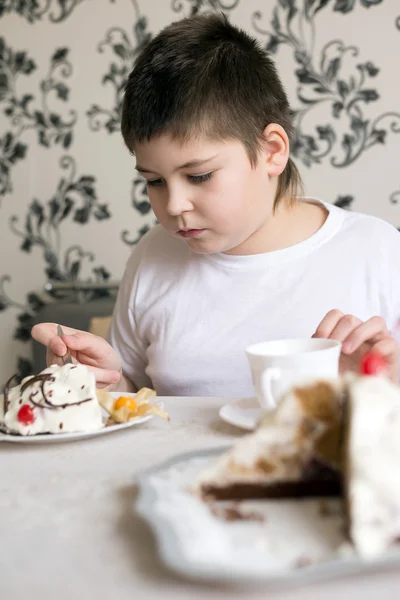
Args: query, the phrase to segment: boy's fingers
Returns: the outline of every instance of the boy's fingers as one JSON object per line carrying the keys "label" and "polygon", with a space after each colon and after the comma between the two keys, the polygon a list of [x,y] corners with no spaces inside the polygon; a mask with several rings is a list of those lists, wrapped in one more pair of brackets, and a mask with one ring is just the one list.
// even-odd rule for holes
{"label": "boy's fingers", "polygon": [[68,350],[67,346],[63,340],[63,339],[58,336],[53,336],[49,341],[47,345],[48,351],[53,354],[57,357],[61,357],[65,355],[66,354]]}
{"label": "boy's fingers", "polygon": [[342,351],[345,353],[351,353],[357,350],[363,343],[368,342],[373,344],[379,341],[383,338],[389,338],[387,327],[385,321],[380,317],[373,317],[356,327],[345,340],[342,347]]}
{"label": "boy's fingers", "polygon": [[342,316],[334,328],[329,336],[329,338],[337,340],[342,342],[348,338],[352,332],[362,325],[362,320],[350,314]]}
{"label": "boy's fingers", "polygon": [[121,375],[119,370],[120,366],[120,359],[108,342],[101,337],[82,331],[62,325],[63,333],[62,337],[57,335],[57,324],[53,323],[42,323],[32,327],[32,337],[37,341],[47,347],[47,365],[55,364],[62,365],[64,356],[70,351],[74,362],[78,362],[84,364],[94,373],[97,387],[105,387],[119,382]]}
{"label": "boy's fingers", "polygon": [[87,332],[77,330],[73,328],[62,326],[64,335],[61,337],[57,335],[57,324],[51,323],[44,323],[34,326],[31,333],[33,338],[44,345],[57,357],[63,357],[69,350],[86,352],[95,359],[99,356],[103,356],[106,342],[101,338]]}
{"label": "boy's fingers", "polygon": [[104,358],[105,348],[109,349],[109,344],[102,338],[86,332],[79,332],[72,335],[65,335],[61,338],[68,348],[69,349],[78,352],[83,352],[93,358]]}
{"label": "boy's fingers", "polygon": [[[94,374],[96,381],[97,387],[105,387],[119,382],[121,375],[120,371],[114,370],[104,369],[86,364],[86,367]],[[63,361],[61,357],[54,354],[48,351],[47,354],[47,364],[54,364],[63,365]]]}
{"label": "boy's fingers", "polygon": [[390,378],[394,383],[399,384],[399,348],[398,344],[395,339],[388,337],[379,341],[373,345],[372,350],[384,356],[388,366],[388,373]]}
{"label": "boy's fingers", "polygon": [[[50,341],[53,337],[57,336],[57,323],[41,323],[34,326],[31,331],[31,334],[34,339],[45,346],[49,346]],[[62,327],[64,334],[72,335],[78,332],[76,329],[62,325]]]}
{"label": "boy's fingers", "polygon": [[119,381],[121,377],[121,373],[119,371],[97,368],[99,367],[92,367],[87,365],[87,368],[95,375],[96,381],[96,385],[100,387],[104,387]]}
{"label": "boy's fingers", "polygon": [[49,366],[55,364],[62,366],[61,365],[63,364],[62,355],[56,354],[47,348],[46,357],[46,364]]}
{"label": "boy's fingers", "polygon": [[328,312],[327,314],[318,326],[315,332],[312,337],[315,338],[329,338],[333,330],[339,321],[344,315],[341,311],[335,309]]}
{"label": "boy's fingers", "polygon": [[379,341],[373,345],[371,350],[380,354],[385,357],[389,364],[396,365],[397,367],[398,363],[399,347],[395,339],[389,337]]}

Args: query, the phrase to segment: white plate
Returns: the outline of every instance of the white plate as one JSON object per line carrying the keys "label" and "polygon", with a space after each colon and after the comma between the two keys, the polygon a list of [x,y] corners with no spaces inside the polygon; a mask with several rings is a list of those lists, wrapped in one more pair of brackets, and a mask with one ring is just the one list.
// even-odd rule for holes
{"label": "white plate", "polygon": [[400,551],[396,549],[374,561],[363,561],[355,554],[345,538],[342,512],[339,499],[320,500],[315,499],[284,501],[247,501],[240,504],[241,510],[264,515],[265,521],[248,520],[226,521],[214,516],[207,505],[188,491],[197,473],[224,449],[220,448],[181,455],[137,476],[140,493],[135,507],[137,512],[148,521],[156,536],[159,553],[167,566],[180,575],[189,579],[246,584],[266,583],[276,586],[305,584],[318,580],[391,568],[400,566]]}
{"label": "white plate", "polygon": [[230,403],[223,406],[219,412],[220,417],[226,422],[237,427],[250,431],[254,430],[258,422],[262,416],[263,412],[256,398],[243,398],[234,400]]}
{"label": "white plate", "polygon": [[[126,423],[113,425],[92,431],[86,431],[70,433],[45,434],[41,434],[30,436],[24,436],[5,434],[0,432],[0,442],[9,442],[22,444],[55,443],[65,442],[86,439],[112,433],[137,426],[142,424],[153,418],[155,415],[146,415],[148,416],[139,417],[132,419]],[[122,395],[134,398],[135,394],[131,393],[113,392],[112,395],[115,399]],[[103,414],[103,422],[107,422],[109,415],[104,409],[101,409]],[[155,397],[153,403],[163,408],[163,403]]]}

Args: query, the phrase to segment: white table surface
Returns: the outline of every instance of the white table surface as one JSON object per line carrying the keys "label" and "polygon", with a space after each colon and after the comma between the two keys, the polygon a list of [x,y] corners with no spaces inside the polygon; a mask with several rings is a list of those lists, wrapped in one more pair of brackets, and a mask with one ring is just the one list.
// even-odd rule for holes
{"label": "white table surface", "polygon": [[183,580],[167,571],[158,558],[155,543],[149,528],[133,511],[136,490],[133,481],[136,472],[182,452],[227,444],[243,434],[219,420],[218,410],[227,400],[214,398],[168,398],[163,401],[171,417],[170,426],[157,417],[141,427],[78,442],[47,445],[21,445],[0,442],[0,597],[5,600],[81,600],[161,600],[214,599],[333,600],[396,600],[400,595],[400,573],[390,572],[344,579],[283,590],[276,590],[260,587],[251,589],[200,584]]}

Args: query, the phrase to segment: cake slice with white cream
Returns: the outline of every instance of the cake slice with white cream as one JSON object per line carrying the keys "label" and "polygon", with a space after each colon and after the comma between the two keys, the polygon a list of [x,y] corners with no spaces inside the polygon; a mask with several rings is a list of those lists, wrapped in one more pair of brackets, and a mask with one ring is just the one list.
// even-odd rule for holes
{"label": "cake slice with white cream", "polygon": [[79,364],[66,364],[62,366],[53,365],[45,369],[37,375],[24,378],[20,384],[11,387],[14,377],[7,382],[4,389],[3,400],[0,404],[0,423],[3,430],[9,433],[25,436],[47,433],[67,433],[98,430],[104,426],[101,409],[96,394],[96,385],[95,376],[86,366]]}

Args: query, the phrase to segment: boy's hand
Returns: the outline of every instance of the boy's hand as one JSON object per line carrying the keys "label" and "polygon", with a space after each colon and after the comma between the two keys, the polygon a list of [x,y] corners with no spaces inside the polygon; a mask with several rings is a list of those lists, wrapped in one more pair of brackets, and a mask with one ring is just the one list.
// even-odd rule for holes
{"label": "boy's hand", "polygon": [[47,355],[46,357],[47,365],[56,364],[62,364],[62,358],[69,350],[74,361],[86,365],[94,373],[97,387],[105,387],[118,382],[121,377],[121,360],[119,356],[109,343],[102,338],[84,331],[77,330],[63,325],[64,334],[61,339],[57,334],[57,324],[53,323],[41,323],[34,326],[31,333],[33,338],[47,347]]}
{"label": "boy's hand", "polygon": [[398,384],[399,380],[399,350],[397,342],[389,334],[385,321],[380,317],[373,317],[364,322],[352,315],[346,315],[338,310],[332,310],[325,316],[312,337],[317,338],[335,339],[342,342],[342,352],[340,362],[340,371],[354,371],[359,372],[362,357],[367,352],[372,350],[382,355],[386,360],[388,367],[388,374],[391,380]]}

